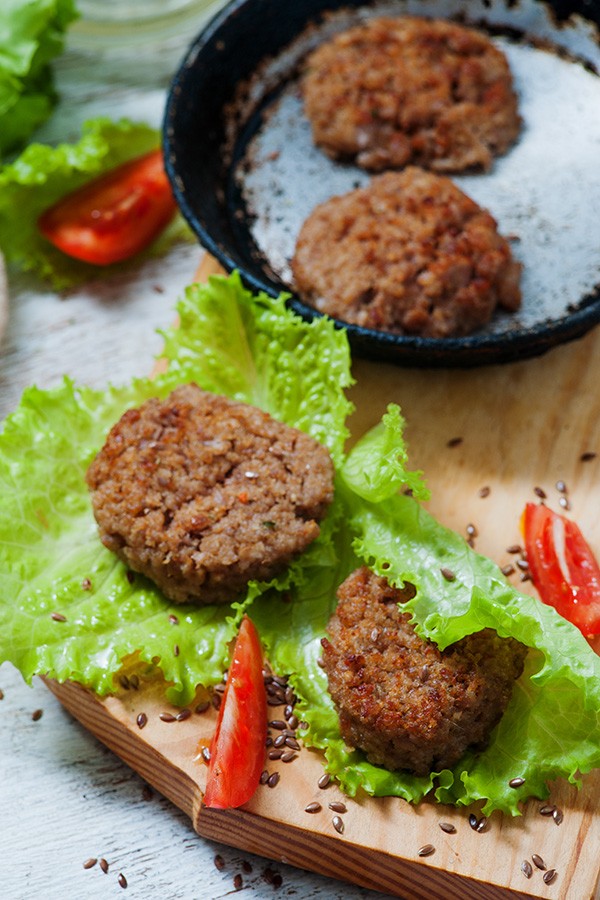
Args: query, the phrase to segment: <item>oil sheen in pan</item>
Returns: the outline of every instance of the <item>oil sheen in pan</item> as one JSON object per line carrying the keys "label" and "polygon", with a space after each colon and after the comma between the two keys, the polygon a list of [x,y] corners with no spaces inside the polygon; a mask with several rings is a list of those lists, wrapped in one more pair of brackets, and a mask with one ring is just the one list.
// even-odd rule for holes
{"label": "oil sheen in pan", "polygon": [[[478,203],[492,211],[502,234],[511,240],[514,256],[524,264],[522,280],[523,304],[518,314],[497,314],[484,332],[497,335],[561,318],[597,291],[600,280],[600,234],[597,217],[600,204],[600,78],[579,63],[549,50],[499,36],[492,39],[508,56],[520,102],[523,129],[517,144],[496,161],[490,173],[452,176],[457,184]],[[357,167],[332,161],[313,145],[309,125],[303,113],[298,81],[289,81],[264,113],[261,126],[248,144],[245,156],[236,167],[235,179],[249,214],[248,228],[270,268],[286,284],[292,285],[290,262],[300,227],[315,205],[334,195],[341,194],[367,182],[370,176]]]}

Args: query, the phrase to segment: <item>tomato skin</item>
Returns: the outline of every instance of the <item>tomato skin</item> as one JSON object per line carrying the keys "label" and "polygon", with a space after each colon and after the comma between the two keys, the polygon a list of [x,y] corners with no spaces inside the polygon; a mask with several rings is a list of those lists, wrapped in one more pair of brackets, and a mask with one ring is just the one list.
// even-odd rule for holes
{"label": "tomato skin", "polygon": [[576,523],[554,512],[541,504],[528,503],[523,514],[522,525],[528,562],[533,582],[543,602],[555,607],[560,614],[578,627],[587,638],[600,634],[600,567]]}
{"label": "tomato skin", "polygon": [[258,786],[266,755],[267,717],[267,702],[263,676],[263,653],[257,630],[249,618],[244,615],[236,641],[215,732],[210,746],[210,760],[204,802],[205,806],[220,809],[237,807],[250,800]]}
{"label": "tomato skin", "polygon": [[164,169],[161,149],[157,149],[145,155],[129,161],[109,171],[61,199],[38,218],[38,229],[52,244],[69,256],[99,266],[105,266],[128,259],[149,245],[170,222],[176,211],[176,204]]}

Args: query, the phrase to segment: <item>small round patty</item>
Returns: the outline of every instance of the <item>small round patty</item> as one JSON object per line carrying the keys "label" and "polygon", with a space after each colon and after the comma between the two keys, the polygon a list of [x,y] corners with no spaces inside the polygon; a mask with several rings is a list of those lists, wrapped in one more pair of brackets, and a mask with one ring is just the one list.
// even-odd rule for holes
{"label": "small round patty", "polygon": [[373,177],[367,186],[332,198],[317,206],[305,221],[299,233],[291,265],[295,289],[304,302],[333,318],[367,328],[401,334],[441,338],[468,334],[488,323],[498,305],[512,312],[521,305],[520,264],[513,259],[510,246],[499,233],[493,216],[473,201],[448,178],[411,166],[401,172],[389,172]]}
{"label": "small round patty", "polygon": [[304,433],[279,422],[257,408],[203,391],[193,383],[176,388],[165,400],[151,398],[140,407],[128,410],[111,430],[105,444],[86,473],[102,542],[133,570],[149,577],[175,602],[219,603],[233,601],[251,580],[270,580],[319,535],[319,523],[333,497],[333,466],[327,449]]}
{"label": "small round patty", "polygon": [[303,86],[305,112],[311,124],[315,143],[334,159],[352,159],[360,166],[372,171],[402,167],[411,162],[445,173],[473,168],[490,169],[494,156],[506,152],[519,135],[520,121],[511,73],[505,55],[482,33],[451,22],[410,17],[372,19],[348,30],[321,45],[307,57]]}
{"label": "small round patty", "polygon": [[409,623],[410,616],[400,611],[397,604],[407,599],[407,595],[364,567],[350,575],[338,590],[339,605],[328,626],[329,638],[323,638],[323,664],[328,677],[330,692],[338,712],[342,735],[348,744],[364,750],[370,762],[391,770],[405,769],[419,775],[453,766],[468,748],[482,749],[508,704],[515,680],[522,672],[526,648],[514,639],[502,639],[490,628],[468,636],[441,652],[435,645],[420,638]]}

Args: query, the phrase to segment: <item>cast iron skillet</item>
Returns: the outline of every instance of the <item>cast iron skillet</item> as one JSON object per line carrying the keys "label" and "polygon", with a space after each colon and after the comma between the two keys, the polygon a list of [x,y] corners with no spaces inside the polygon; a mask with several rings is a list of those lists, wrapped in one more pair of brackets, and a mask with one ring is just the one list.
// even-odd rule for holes
{"label": "cast iron skillet", "polygon": [[[294,199],[272,200],[290,188],[310,151],[298,149],[295,166],[293,145],[303,127],[301,110],[293,119],[290,136],[281,135],[282,158],[291,153],[287,166],[264,161],[263,132],[279,127],[277,106],[286,90],[294,103],[294,83],[303,54],[341,17],[392,12],[455,17],[513,41],[517,53],[528,52],[542,89],[555,79],[543,71],[551,57],[561,79],[576,74],[574,108],[582,95],[577,78],[590,95],[591,110],[600,109],[599,46],[600,4],[539,0],[462,2],[455,0],[386,3],[342,0],[233,0],[208,24],[192,44],[172,82],[165,113],[163,139],[166,167],[178,204],[202,245],[229,271],[238,269],[247,287],[274,295],[291,290],[283,266],[270,259],[270,237],[261,240],[255,226],[266,216],[269,235],[277,225],[277,209],[294,207]],[[412,366],[473,366],[512,361],[539,355],[555,345],[580,337],[600,321],[600,243],[593,213],[600,207],[600,166],[584,159],[582,172],[571,175],[573,162],[595,116],[572,123],[546,140],[526,118],[524,142],[498,163],[498,174],[466,177],[467,194],[495,183],[480,180],[497,178],[503,198],[508,194],[501,167],[517,164],[511,155],[528,151],[530,171],[522,172],[522,183],[507,202],[508,216],[514,216],[520,235],[513,251],[532,255],[522,258],[527,272],[537,268],[541,281],[524,290],[524,305],[529,311],[522,321],[505,317],[482,331],[464,338],[436,339],[396,335],[344,324],[355,355]],[[321,315],[291,293],[289,303],[306,320]],[[550,110],[548,122],[560,117],[560,101],[549,92],[541,101]],[[562,242],[563,238],[585,246],[583,264]],[[524,57],[520,81],[525,91],[531,90],[528,57]],[[306,184],[295,184],[296,197],[310,198],[312,182]],[[551,207],[535,217],[535,206],[555,192]],[[567,211],[571,196],[579,190],[582,195],[575,200],[577,216]],[[535,95],[531,104],[531,119],[538,119]],[[556,295],[547,310],[543,303],[554,291]],[[568,216],[560,227],[551,228],[562,215]],[[321,191],[328,171],[319,173]],[[557,242],[546,258],[548,240]],[[254,208],[268,199],[266,212]],[[557,149],[563,131],[566,149]],[[351,180],[358,169],[341,174]],[[340,165],[323,159],[324,168]],[[574,238],[573,228],[580,228],[580,236]],[[548,226],[550,238],[539,229]],[[534,189],[535,201],[525,194]]]}

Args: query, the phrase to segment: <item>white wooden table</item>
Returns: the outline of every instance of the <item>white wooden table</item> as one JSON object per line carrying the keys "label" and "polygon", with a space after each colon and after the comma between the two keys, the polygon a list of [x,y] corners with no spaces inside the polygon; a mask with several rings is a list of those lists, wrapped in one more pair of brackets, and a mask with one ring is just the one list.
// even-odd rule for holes
{"label": "white wooden table", "polygon": [[[384,896],[241,853],[198,838],[185,816],[163,798],[150,792],[144,782],[70,717],[41,683],[28,688],[14,669],[6,664],[0,666],[0,893],[2,900],[90,900],[121,896],[120,873],[127,879],[126,896],[148,900],[210,900],[236,893],[236,875],[243,879],[239,891],[257,898],[287,897],[362,900]],[[175,302],[199,265],[201,250],[192,244],[174,247],[167,257],[135,267],[129,275],[94,283],[61,297],[29,277],[10,277],[10,320],[0,348],[0,419],[15,409],[24,388],[33,383],[44,388],[57,384],[65,373],[78,382],[100,387],[149,372],[163,342],[155,330],[172,323]],[[95,58],[70,50],[59,60],[57,75],[63,102],[39,136],[50,141],[75,138],[81,121],[99,114],[124,115],[160,126],[167,85],[184,49],[180,43],[144,51],[137,46],[131,60],[123,56]],[[98,864],[86,870],[83,863],[90,858],[105,859],[109,865],[106,875]],[[218,853],[222,857],[223,869],[214,864]]]}

